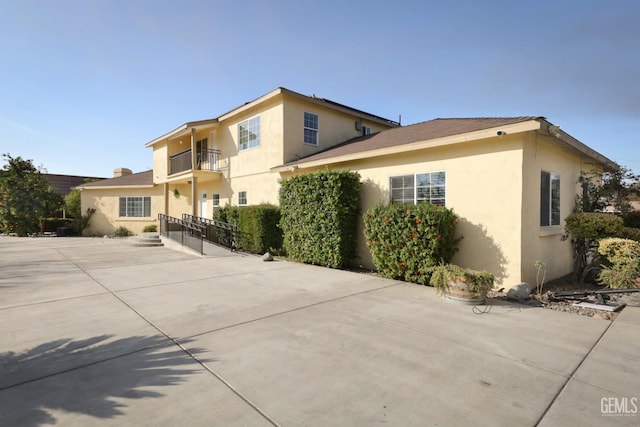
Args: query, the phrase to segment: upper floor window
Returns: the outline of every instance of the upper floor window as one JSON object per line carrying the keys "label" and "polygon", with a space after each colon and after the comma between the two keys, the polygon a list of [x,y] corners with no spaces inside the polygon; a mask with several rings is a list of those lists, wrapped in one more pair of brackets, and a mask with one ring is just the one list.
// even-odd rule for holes
{"label": "upper floor window", "polygon": [[371,128],[363,125],[362,128],[362,134],[363,136],[370,135],[372,132]]}
{"label": "upper floor window", "polygon": [[411,175],[398,176],[390,178],[390,187],[391,203],[395,203],[414,204],[425,201],[435,205],[445,205],[446,201],[446,174],[443,170],[438,172],[422,173]]}
{"label": "upper floor window", "polygon": [[248,203],[247,195],[247,191],[239,191],[238,194],[238,205],[241,206],[246,206]]}
{"label": "upper floor window", "polygon": [[540,209],[540,226],[555,226],[560,225],[560,177],[558,174],[549,172],[542,171],[541,174]]}
{"label": "upper floor window", "polygon": [[260,146],[260,117],[256,115],[256,117],[249,119],[238,124],[238,132],[239,150],[244,150]]}
{"label": "upper floor window", "polygon": [[314,145],[318,145],[318,130],[319,128],[318,115],[312,113],[304,112],[304,143]]}
{"label": "upper floor window", "polygon": [[119,217],[151,217],[151,197],[146,197],[119,197]]}

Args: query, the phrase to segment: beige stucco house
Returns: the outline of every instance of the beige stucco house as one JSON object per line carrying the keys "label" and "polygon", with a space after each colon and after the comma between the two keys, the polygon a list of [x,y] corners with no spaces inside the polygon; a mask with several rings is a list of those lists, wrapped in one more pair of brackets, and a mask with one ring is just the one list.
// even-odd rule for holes
{"label": "beige stucco house", "polygon": [[[138,233],[144,225],[156,222],[158,213],[179,217],[184,213],[211,218],[215,206],[278,203],[279,179],[327,168],[355,170],[362,176],[362,211],[378,203],[414,203],[425,200],[452,208],[460,218],[458,233],[464,236],[454,262],[467,267],[491,270],[497,277],[499,285],[508,288],[522,281],[535,283],[535,260],[545,261],[549,280],[572,272],[572,254],[569,242],[562,240],[564,218],[572,212],[579,189],[578,179],[582,171],[615,167],[613,162],[540,117],[437,119],[408,126],[327,100],[280,88],[213,119],[187,123],[147,143],[153,150],[153,170],[135,174],[117,169],[118,177],[82,186],[82,208],[96,208],[89,233],[110,233],[121,224]],[[373,267],[363,236],[358,243],[358,264]]]}

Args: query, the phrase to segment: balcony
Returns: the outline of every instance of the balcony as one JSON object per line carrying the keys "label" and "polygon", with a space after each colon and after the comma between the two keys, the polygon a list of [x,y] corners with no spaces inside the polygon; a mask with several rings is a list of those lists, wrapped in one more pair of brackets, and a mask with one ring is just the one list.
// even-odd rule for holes
{"label": "balcony", "polygon": [[196,150],[196,167],[194,168],[192,164],[192,150],[187,150],[169,157],[170,162],[169,176],[187,171],[196,171],[194,170],[218,172],[219,171],[218,162],[220,155],[220,151],[212,149],[204,149]]}

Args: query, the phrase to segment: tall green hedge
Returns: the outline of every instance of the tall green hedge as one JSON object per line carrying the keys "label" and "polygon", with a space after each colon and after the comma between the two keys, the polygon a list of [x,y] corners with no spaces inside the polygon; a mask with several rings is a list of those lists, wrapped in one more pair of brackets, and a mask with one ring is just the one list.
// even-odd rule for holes
{"label": "tall green hedge", "polygon": [[386,277],[424,284],[429,284],[431,267],[450,262],[457,249],[460,238],[455,238],[455,227],[457,220],[453,211],[445,207],[421,203],[416,205],[406,205],[398,204],[387,206],[376,206],[367,211],[364,216],[366,243],[371,253],[373,262],[379,273]]}
{"label": "tall green hedge", "polygon": [[291,258],[301,262],[336,268],[348,266],[355,258],[360,192],[360,176],[357,172],[345,171],[322,171],[310,174],[295,176],[282,181],[279,196],[281,212],[281,226],[283,233],[285,250]]}
{"label": "tall green hedge", "polygon": [[279,226],[280,216],[280,211],[277,206],[269,204],[263,204],[259,205],[245,206],[240,207],[234,206],[227,206],[216,210],[212,219],[233,224],[238,225],[239,238],[237,244],[239,249],[253,253],[264,253],[271,250],[279,251],[282,247],[282,231]]}
{"label": "tall green hedge", "polygon": [[259,205],[239,207],[239,221],[240,245],[244,250],[254,253],[264,253],[271,250],[280,250],[282,246],[282,231],[279,227],[280,217],[280,211],[278,207],[270,204],[263,204]]}

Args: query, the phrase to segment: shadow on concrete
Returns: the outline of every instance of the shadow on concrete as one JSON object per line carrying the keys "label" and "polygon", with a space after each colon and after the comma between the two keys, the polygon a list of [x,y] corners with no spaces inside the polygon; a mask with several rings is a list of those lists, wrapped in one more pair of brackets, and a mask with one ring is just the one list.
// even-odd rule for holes
{"label": "shadow on concrete", "polygon": [[[111,336],[103,335],[83,340],[61,339],[42,344],[21,353],[8,352],[0,353],[0,425],[38,426],[45,424],[56,424],[56,417],[50,412],[54,410],[87,415],[98,418],[106,419],[124,415],[127,404],[122,403],[129,399],[157,398],[164,395],[156,389],[181,383],[190,375],[203,371],[191,357],[164,337],[133,337],[107,342]],[[203,349],[190,349],[191,355],[201,353]]]}

